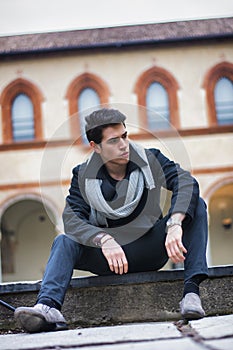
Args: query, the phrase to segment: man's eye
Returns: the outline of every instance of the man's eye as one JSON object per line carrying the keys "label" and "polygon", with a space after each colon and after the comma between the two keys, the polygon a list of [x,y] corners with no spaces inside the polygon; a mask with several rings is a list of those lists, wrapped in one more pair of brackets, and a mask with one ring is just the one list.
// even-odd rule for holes
{"label": "man's eye", "polygon": [[116,139],[109,140],[108,143],[113,144],[117,144],[119,142],[119,138],[114,138]]}

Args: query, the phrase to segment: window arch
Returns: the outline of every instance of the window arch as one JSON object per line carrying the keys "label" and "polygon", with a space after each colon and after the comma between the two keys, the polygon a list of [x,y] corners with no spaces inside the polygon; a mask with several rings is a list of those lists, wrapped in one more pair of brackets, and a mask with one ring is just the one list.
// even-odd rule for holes
{"label": "window arch", "polygon": [[84,126],[85,110],[92,107],[99,108],[100,105],[104,104],[108,104],[110,94],[109,89],[107,85],[102,79],[97,76],[89,73],[85,73],[73,80],[69,86],[67,92],[66,97],[68,101],[69,105],[69,114],[71,118],[71,131],[73,138],[77,139],[77,137],[82,133],[82,140],[78,139],[77,141],[78,143],[82,142],[86,143],[86,139],[84,135]]}
{"label": "window arch", "polygon": [[207,107],[209,123],[211,126],[232,125],[233,123],[233,64],[227,62],[223,62],[218,64],[209,70],[206,75],[204,79],[203,87],[206,91],[206,95]]}
{"label": "window arch", "polygon": [[42,140],[42,125],[41,104],[43,100],[42,92],[32,83],[24,79],[19,78],[8,85],[4,90],[1,97],[2,118],[3,132],[3,143],[11,143],[17,141]]}
{"label": "window arch", "polygon": [[33,105],[31,100],[26,94],[20,93],[14,99],[12,103],[11,113],[12,117],[12,135],[13,141],[29,140],[33,140],[35,135],[34,128],[34,110]]}
{"label": "window arch", "polygon": [[90,112],[90,108],[99,108],[100,104],[100,98],[98,94],[93,88],[87,87],[81,91],[81,92],[78,97],[77,102],[79,119],[81,135],[82,135],[82,139],[84,143],[88,143],[88,141],[85,135],[85,121],[86,111]]}
{"label": "window arch", "polygon": [[174,127],[179,128],[179,119],[177,95],[177,91],[179,87],[177,82],[173,76],[165,69],[158,67],[152,67],[143,73],[137,80],[134,91],[137,95],[138,105],[147,108],[140,112],[140,118],[141,126],[149,128],[151,130],[168,130],[170,127],[170,122]]}
{"label": "window arch", "polygon": [[146,97],[147,116],[147,120],[148,126],[150,130],[157,130],[155,129],[164,130],[170,128],[170,118],[169,103],[168,94],[166,90],[163,85],[158,82],[154,82],[150,84],[147,90]]}
{"label": "window arch", "polygon": [[233,82],[229,79],[225,77],[221,77],[215,85],[214,94],[216,112],[216,116],[218,124],[219,125],[224,125],[233,124]]}

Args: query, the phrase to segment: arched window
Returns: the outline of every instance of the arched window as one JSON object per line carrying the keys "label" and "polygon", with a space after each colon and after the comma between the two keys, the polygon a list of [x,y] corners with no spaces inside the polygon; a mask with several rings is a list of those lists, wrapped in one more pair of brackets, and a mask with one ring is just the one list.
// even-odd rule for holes
{"label": "arched window", "polygon": [[42,94],[36,86],[30,82],[21,78],[19,78],[11,83],[3,90],[0,102],[1,102],[2,114],[3,136],[3,142],[8,143],[30,141],[42,140],[42,127],[41,123],[42,119],[41,110],[41,104],[43,100]]}
{"label": "arched window", "polygon": [[94,89],[90,88],[84,88],[78,97],[77,101],[78,109],[78,113],[80,125],[80,129],[82,137],[84,143],[88,143],[88,142],[85,135],[85,117],[91,112],[90,109],[98,109],[100,104],[100,98],[96,91]]}
{"label": "arched window", "polygon": [[170,125],[170,120],[169,101],[167,92],[163,85],[157,82],[153,82],[147,89],[146,98],[147,116],[148,126],[150,130],[158,130],[156,129],[162,130],[169,129]]}
{"label": "arched window", "polygon": [[[71,133],[73,138],[77,140],[78,143],[85,143],[87,142],[84,131],[85,121],[84,117],[88,114],[87,112],[91,113],[90,108],[98,109],[103,104],[108,104],[110,94],[109,89],[107,85],[102,79],[97,76],[89,73],[85,73],[73,80],[69,86],[67,92],[66,97],[69,103],[69,112],[71,119]],[[83,135],[80,140],[79,136],[82,135],[81,134]]]}
{"label": "arched window", "polygon": [[134,91],[137,95],[138,105],[146,108],[140,109],[140,123],[142,127],[146,127],[150,130],[169,130],[172,124],[177,130],[179,127],[179,122],[178,105],[177,96],[178,84],[173,76],[165,69],[158,67],[152,67],[141,75],[136,82]]}
{"label": "arched window", "polygon": [[33,105],[30,98],[27,95],[23,94],[18,94],[15,98],[12,104],[12,112],[11,110],[12,118],[12,133],[13,139],[14,141],[18,141],[33,140],[35,136],[34,125],[34,110]]}
{"label": "arched window", "polygon": [[219,125],[224,125],[233,124],[233,84],[231,80],[225,77],[221,77],[218,81],[215,86],[214,92],[215,102],[216,115],[217,119]]}
{"label": "arched window", "polygon": [[209,70],[205,76],[204,80],[203,87],[206,91],[206,96],[208,116],[210,126],[224,126],[233,124],[233,64],[226,62],[222,62]]}

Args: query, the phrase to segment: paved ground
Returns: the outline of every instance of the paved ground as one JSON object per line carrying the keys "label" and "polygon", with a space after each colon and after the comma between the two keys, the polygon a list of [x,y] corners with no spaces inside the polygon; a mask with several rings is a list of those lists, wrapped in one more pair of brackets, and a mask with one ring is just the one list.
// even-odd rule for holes
{"label": "paved ground", "polygon": [[146,350],[207,350],[233,350],[233,315],[209,317],[196,321],[191,321],[188,325],[181,322],[176,323],[168,322],[142,323],[108,327],[103,327],[85,328],[65,331],[34,334],[28,334],[24,333],[14,334],[0,335],[0,350],[34,350],[38,349],[61,350],[73,350],[81,348],[85,350],[117,350],[141,349]]}

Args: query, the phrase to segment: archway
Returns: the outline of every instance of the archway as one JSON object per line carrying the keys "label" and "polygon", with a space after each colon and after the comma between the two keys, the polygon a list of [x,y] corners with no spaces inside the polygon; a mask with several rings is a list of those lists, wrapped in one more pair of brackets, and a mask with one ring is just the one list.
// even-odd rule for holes
{"label": "archway", "polygon": [[1,249],[2,271],[2,279],[4,282],[24,280],[37,280],[42,278],[53,240],[56,235],[56,231],[54,223],[56,220],[50,220],[54,215],[48,207],[45,208],[43,203],[39,199],[29,198],[25,197],[16,201],[12,201],[3,212],[1,218],[1,230],[2,236]]}
{"label": "archway", "polygon": [[211,261],[212,265],[224,265],[233,264],[232,252],[233,250],[233,182],[223,185],[217,189],[212,194],[209,201],[209,240],[211,256]]}

